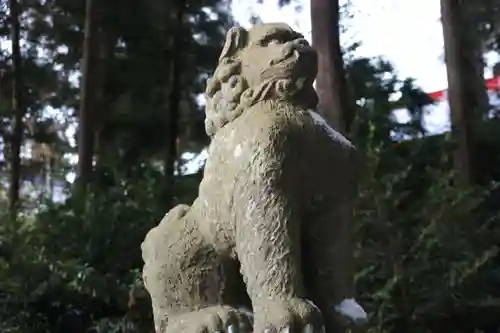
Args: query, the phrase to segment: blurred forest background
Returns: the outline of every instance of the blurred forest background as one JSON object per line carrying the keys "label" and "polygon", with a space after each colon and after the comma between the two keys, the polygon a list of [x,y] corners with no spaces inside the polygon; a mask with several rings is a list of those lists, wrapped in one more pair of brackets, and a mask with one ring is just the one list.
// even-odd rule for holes
{"label": "blurred forest background", "polygon": [[[0,0],[0,333],[20,333],[138,333],[153,332],[148,296],[140,284],[140,244],[147,233],[175,203],[189,203],[197,194],[208,139],[204,132],[202,94],[206,78],[214,69],[226,30],[233,25],[229,2],[221,0]],[[407,78],[398,78],[391,64],[384,60],[353,57],[353,52],[362,40],[338,47],[343,18],[350,16],[349,4],[339,7],[338,1],[311,0],[314,45],[331,60],[326,71],[321,71],[317,88],[322,97],[321,112],[355,142],[362,157],[363,167],[355,210],[357,273],[355,277],[360,301],[370,314],[369,332],[500,332],[500,284],[499,225],[500,193],[496,185],[500,178],[500,115],[489,104],[483,77],[485,51],[500,51],[500,0],[441,0],[452,125],[451,134],[429,135],[421,124],[424,107],[433,101]],[[397,108],[409,109],[412,120],[400,124],[392,113]]]}

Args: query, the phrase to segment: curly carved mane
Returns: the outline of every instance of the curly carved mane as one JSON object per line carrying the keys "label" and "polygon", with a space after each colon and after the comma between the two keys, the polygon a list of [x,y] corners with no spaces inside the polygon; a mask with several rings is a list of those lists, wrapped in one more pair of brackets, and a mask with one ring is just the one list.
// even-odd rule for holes
{"label": "curly carved mane", "polygon": [[[205,128],[208,136],[212,137],[218,130],[238,117],[247,109],[256,103],[267,99],[284,100],[298,104],[307,109],[317,107],[318,97],[312,85],[307,83],[306,77],[293,78],[289,77],[272,77],[264,80],[257,85],[249,88],[248,81],[241,74],[242,61],[239,56],[239,52],[243,52],[246,45],[242,45],[241,40],[246,40],[240,36],[249,32],[242,28],[233,28],[228,32],[225,45],[221,54],[218,65],[212,77],[207,80],[206,94],[207,98]],[[240,41],[240,45],[235,42],[235,38]],[[273,69],[269,67],[262,70]]]}

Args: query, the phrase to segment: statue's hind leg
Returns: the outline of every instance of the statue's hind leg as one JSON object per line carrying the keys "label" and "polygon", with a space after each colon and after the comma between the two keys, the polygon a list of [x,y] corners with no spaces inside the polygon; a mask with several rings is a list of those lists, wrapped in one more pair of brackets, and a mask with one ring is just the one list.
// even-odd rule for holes
{"label": "statue's hind leg", "polygon": [[217,253],[212,244],[208,243],[198,229],[197,224],[189,215],[189,207],[184,205],[176,207],[169,212],[158,226],[149,232],[142,246],[143,258],[145,263],[143,273],[145,286],[151,296],[155,321],[155,326],[157,333],[190,333],[218,331],[227,331],[231,325],[235,327],[247,324],[246,316],[234,307],[224,304],[223,295],[226,290],[226,270],[227,260]]}

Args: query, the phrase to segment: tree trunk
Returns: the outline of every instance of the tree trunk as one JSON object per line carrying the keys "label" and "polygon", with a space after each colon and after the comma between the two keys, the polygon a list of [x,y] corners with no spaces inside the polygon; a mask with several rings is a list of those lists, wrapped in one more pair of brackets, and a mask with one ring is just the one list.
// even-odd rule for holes
{"label": "tree trunk", "polygon": [[[340,6],[338,0],[311,0],[312,43],[318,53],[318,73],[316,81],[316,88],[319,98],[319,111],[334,128],[344,134],[348,133],[352,118],[352,112],[349,101],[347,84],[340,42]],[[351,229],[343,228],[339,237],[343,239],[342,251],[343,255],[342,260],[331,263],[338,274],[337,279],[345,290],[338,291],[344,295],[354,295],[354,265],[345,266],[345,262],[352,262],[352,257],[354,252],[351,241]],[[346,327],[339,319],[331,322],[325,322],[327,332],[346,332]],[[345,209],[351,213],[352,209],[349,203]]]}
{"label": "tree trunk", "polygon": [[10,213],[14,219],[16,217],[19,200],[19,196],[21,177],[21,159],[20,154],[23,137],[23,118],[25,113],[25,109],[23,103],[22,62],[20,50],[20,24],[19,20],[20,12],[19,4],[17,0],[10,0],[10,11],[11,27],[12,49],[13,77],[13,92],[12,107],[14,114],[14,118],[13,133],[11,139],[11,176],[9,190]]}
{"label": "tree trunk", "polygon": [[316,88],[319,98],[319,111],[333,127],[346,135],[352,122],[352,114],[348,94],[347,84],[340,42],[340,28],[339,24],[340,14],[340,6],[338,0],[311,0],[312,44],[318,52],[318,73],[316,81]]}
{"label": "tree trunk", "polygon": [[167,146],[164,163],[165,181],[165,203],[169,208],[172,203],[174,192],[173,194],[174,179],[175,163],[178,158],[178,141],[179,135],[180,107],[180,103],[182,95],[181,89],[182,89],[181,81],[182,69],[183,36],[183,23],[185,8],[185,0],[179,0],[177,3],[176,24],[172,35],[170,68],[171,78],[169,87],[170,91],[168,106],[167,126],[168,130],[167,135]]}
{"label": "tree trunk", "polygon": [[452,130],[452,135],[455,145],[453,156],[454,167],[457,173],[456,181],[457,185],[466,188],[472,185],[477,181],[476,154],[477,127],[484,111],[484,91],[480,92],[477,85],[482,76],[483,69],[479,68],[477,52],[480,52],[474,31],[474,27],[470,25],[465,16],[464,2],[460,0],[441,0],[441,11],[448,84],[448,97]]}
{"label": "tree trunk", "polygon": [[[107,91],[109,75],[109,65],[114,57],[114,47],[116,43],[116,39],[111,36],[104,28],[99,34],[98,38],[99,50],[99,57],[97,69],[97,78],[99,89],[95,102],[97,110],[107,110],[111,108],[111,100]],[[105,114],[101,112],[95,114],[94,122],[95,135],[94,150],[95,160],[96,160],[95,167],[96,170],[101,168],[106,162],[104,161],[106,153],[110,147],[108,147],[109,143],[106,141],[105,128]]]}
{"label": "tree trunk", "polygon": [[81,90],[80,99],[80,118],[79,129],[77,182],[80,190],[84,193],[91,180],[93,171],[93,163],[95,136],[95,126],[94,122],[95,118],[99,88],[98,84],[99,46],[98,35],[99,33],[97,4],[96,0],[86,0],[86,11],[83,52]]}

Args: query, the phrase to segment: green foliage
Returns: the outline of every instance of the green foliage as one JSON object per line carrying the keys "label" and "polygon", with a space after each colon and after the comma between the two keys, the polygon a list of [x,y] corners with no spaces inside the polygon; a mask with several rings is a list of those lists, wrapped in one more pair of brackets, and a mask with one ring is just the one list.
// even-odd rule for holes
{"label": "green foliage", "polygon": [[[137,270],[140,266],[140,253],[137,249],[145,234],[161,216],[161,213],[153,211],[155,202],[151,184],[152,180],[147,179],[131,188],[127,185],[114,187],[104,192],[98,192],[88,199],[86,212],[78,215],[78,204],[76,208],[71,202],[77,202],[79,198],[74,198],[62,205],[51,204],[35,217],[22,219],[10,234],[5,234],[5,247],[12,251],[2,264],[1,273],[6,284],[1,285],[6,312],[1,312],[2,322],[8,323],[7,318],[18,319],[18,323],[11,323],[12,328],[18,326],[22,332],[41,332],[41,326],[47,332],[55,332],[83,328],[104,317],[122,316],[127,310],[128,293],[137,276]],[[18,313],[24,314],[21,318]]]}
{"label": "green foliage", "polygon": [[[485,211],[485,200],[491,194],[489,189],[479,188],[467,193],[458,192],[451,184],[452,176],[444,167],[418,171],[418,176],[427,176],[427,180],[421,180],[420,191],[414,191],[415,164],[409,164],[405,156],[393,157],[405,159],[399,172],[381,173],[379,167],[383,164],[378,153],[368,154],[368,162],[361,185],[355,217],[357,226],[359,270],[356,278],[362,301],[371,314],[370,332],[440,332],[444,331],[459,332],[486,332],[499,323],[494,316],[500,306],[499,277],[495,271],[499,258],[498,240],[500,236],[498,225],[500,218],[495,212]],[[416,160],[429,152],[428,147],[422,147],[412,158]]]}
{"label": "green foliage", "polygon": [[[161,174],[153,170],[144,170],[140,182],[123,181],[124,177],[116,172],[113,187],[96,189],[88,198],[85,211],[81,212],[80,199],[75,195],[63,204],[46,203],[45,207],[35,216],[25,217],[16,222],[9,221],[7,217],[2,218],[3,229],[1,234],[0,263],[0,321],[4,325],[1,332],[63,332],[93,328],[97,332],[137,332],[140,320],[134,320],[133,309],[129,308],[129,292],[139,279],[142,262],[140,255],[140,245],[147,231],[156,225],[165,213],[165,208],[157,204],[156,198],[159,188]],[[193,192],[189,176],[179,181],[176,193],[182,193],[186,182]],[[186,202],[190,197],[178,197],[179,201]]]}
{"label": "green foliage", "polygon": [[[425,134],[425,130],[422,125],[423,107],[430,104],[431,100],[428,96],[416,87],[411,79],[400,80],[394,72],[392,64],[383,59],[356,58],[347,62],[346,70],[347,78],[350,84],[351,96],[356,102],[357,108],[351,136],[356,138],[357,147],[367,148],[367,145],[384,145],[392,142],[394,138],[398,140],[414,137]],[[401,124],[394,116],[393,111],[398,108],[406,108],[410,114],[410,121]]]}

